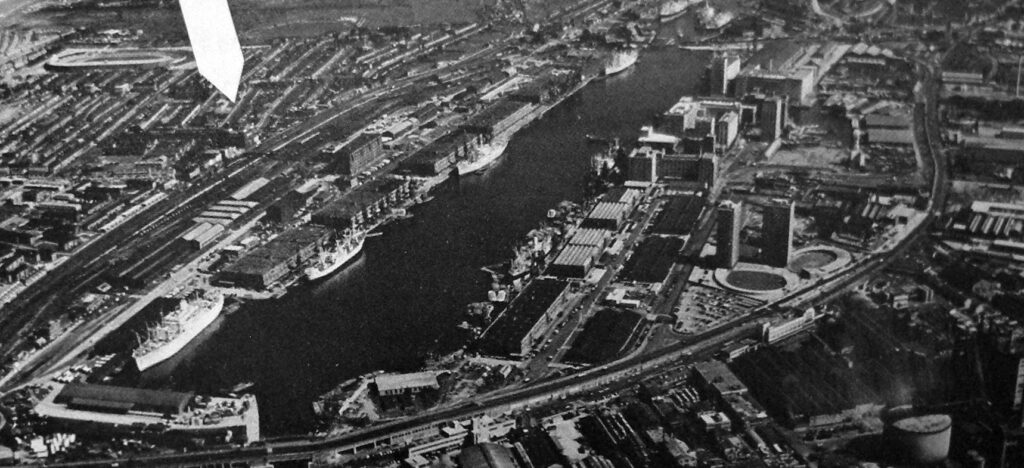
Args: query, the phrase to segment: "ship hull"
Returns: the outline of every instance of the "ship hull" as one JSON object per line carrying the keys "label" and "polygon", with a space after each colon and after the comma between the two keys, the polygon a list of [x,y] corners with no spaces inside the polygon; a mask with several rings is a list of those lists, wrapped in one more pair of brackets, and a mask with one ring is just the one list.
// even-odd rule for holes
{"label": "ship hull", "polygon": [[637,61],[638,57],[634,56],[630,56],[629,58],[625,59],[622,63],[616,64],[613,66],[606,66],[604,72],[604,76],[610,76],[618,74],[632,67]]}
{"label": "ship hull", "polygon": [[365,241],[365,237],[360,237],[355,247],[348,252],[340,256],[326,268],[319,269],[308,268],[305,273],[308,281],[315,281],[329,276],[351,261],[358,256],[361,252]]}
{"label": "ship hull", "polygon": [[220,295],[218,300],[208,307],[199,312],[186,330],[165,344],[142,355],[133,356],[140,372],[150,368],[174,356],[204,330],[215,321],[223,309],[224,297]]}
{"label": "ship hull", "polygon": [[473,161],[460,161],[457,166],[460,175],[465,175],[473,173],[481,172],[489,167],[497,161],[504,153],[508,143],[507,141],[498,141],[491,145],[491,147],[481,152],[477,159]]}

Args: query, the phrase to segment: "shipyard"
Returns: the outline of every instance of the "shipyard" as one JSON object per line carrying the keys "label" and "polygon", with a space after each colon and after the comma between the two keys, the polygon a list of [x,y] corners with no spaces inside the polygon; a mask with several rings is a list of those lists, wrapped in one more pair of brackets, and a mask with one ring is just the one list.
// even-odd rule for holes
{"label": "shipyard", "polygon": [[651,0],[273,2],[224,0],[239,41],[237,94],[210,72],[184,1],[13,1],[0,5],[0,311],[0,464],[33,466],[676,467],[920,466],[1009,467],[1024,464],[1019,306],[1024,282],[1024,199],[1017,183],[1024,138],[1021,90],[1024,6],[1019,1]]}

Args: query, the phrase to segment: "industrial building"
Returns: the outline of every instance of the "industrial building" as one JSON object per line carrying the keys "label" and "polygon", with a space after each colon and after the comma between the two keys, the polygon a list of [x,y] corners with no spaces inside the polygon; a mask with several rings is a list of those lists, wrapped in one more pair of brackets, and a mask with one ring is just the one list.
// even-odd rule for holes
{"label": "industrial building", "polygon": [[741,59],[735,54],[728,53],[724,54],[716,54],[711,63],[709,78],[710,83],[709,88],[712,95],[726,95],[730,94],[730,84],[739,74],[741,70]]}
{"label": "industrial building", "polygon": [[467,158],[473,150],[484,141],[484,135],[461,131],[449,133],[424,147],[405,160],[400,163],[400,170],[423,176],[432,176],[440,174],[461,159]]}
{"label": "industrial building", "polygon": [[788,266],[792,254],[794,211],[795,203],[789,200],[774,200],[764,207],[763,214],[762,243],[762,258],[766,265],[783,268]]}
{"label": "industrial building", "polygon": [[474,134],[483,135],[485,141],[489,141],[496,136],[503,133],[519,121],[527,117],[535,107],[525,102],[502,100],[486,108],[471,118],[468,123],[462,126],[465,131]]}
{"label": "industrial building", "polygon": [[285,232],[266,244],[243,256],[225,268],[219,275],[218,283],[259,290],[267,288],[301,266],[301,264],[313,256],[330,238],[330,230],[318,227],[300,227]]}
{"label": "industrial building", "polygon": [[850,49],[849,45],[831,43],[821,44],[802,44],[790,41],[778,41],[769,43],[749,59],[735,79],[734,95],[738,97],[750,95],[764,95],[787,96],[793,103],[806,104],[810,102],[816,84],[844,55]]}
{"label": "industrial building", "polygon": [[417,372],[419,373],[401,374],[388,374],[380,375],[374,378],[374,383],[376,387],[378,395],[382,397],[391,397],[408,394],[415,394],[430,390],[438,390],[440,387],[437,379],[437,375],[433,372]]}
{"label": "industrial building", "polygon": [[380,135],[362,133],[355,138],[335,151],[331,156],[337,164],[339,173],[349,176],[354,176],[378,163],[384,157],[383,142]]}
{"label": "industrial building", "polygon": [[177,415],[185,412],[196,396],[192,393],[185,393],[88,384],[72,383],[64,386],[54,399],[54,403],[74,409],[122,414],[133,413],[164,415]]}
{"label": "industrial building", "polygon": [[612,232],[602,229],[580,228],[569,238],[568,245],[590,246],[599,248],[603,250],[607,245]]}
{"label": "industrial building", "polygon": [[748,389],[738,377],[730,370],[726,364],[720,361],[713,360],[698,363],[694,365],[693,369],[697,382],[705,392],[717,398],[724,398],[733,395],[741,395],[747,393]]}
{"label": "industrial building", "polygon": [[628,176],[631,181],[654,183],[662,182],[673,185],[681,185],[687,188],[705,188],[713,185],[718,169],[718,156],[709,152],[693,155],[689,154],[669,153],[646,145],[633,150],[629,157]]}
{"label": "industrial building", "polygon": [[[741,125],[754,119],[743,116],[753,116],[755,107],[730,98],[696,98],[685,96],[678,101],[664,114],[658,127],[658,131],[680,137],[681,148],[675,148],[673,152],[679,152],[690,155],[697,155],[707,152],[722,152],[732,147],[738,136]],[[705,140],[710,138],[710,148]]]}
{"label": "industrial building", "polygon": [[631,210],[629,205],[625,203],[599,202],[591,211],[584,220],[581,225],[582,227],[617,231],[622,227]]}
{"label": "industrial building", "polygon": [[914,145],[914,134],[911,128],[911,116],[904,114],[868,114],[861,122],[862,133],[864,134],[864,143],[876,145],[903,146]]}
{"label": "industrial building", "polygon": [[988,126],[978,126],[977,131],[973,133],[958,133],[956,137],[961,146],[961,152],[964,158],[973,162],[984,162],[1002,164],[1017,164],[1024,156],[1024,144],[1022,140],[1024,133],[1019,127],[1006,127],[996,128]]}
{"label": "industrial building", "polygon": [[483,443],[468,447],[461,451],[458,456],[458,466],[461,468],[518,468],[520,465],[516,463],[511,450],[504,446],[492,443]]}
{"label": "industrial building", "polygon": [[153,441],[189,443],[199,440],[215,443],[228,443],[246,444],[260,440],[259,414],[256,398],[248,394],[238,398],[198,397],[192,393],[175,392],[79,383],[59,384],[36,404],[33,411],[40,416],[48,419],[60,427],[79,433],[101,434]]}
{"label": "industrial building", "polygon": [[547,271],[549,275],[570,278],[584,278],[589,272],[591,268],[595,265],[601,254],[603,249],[595,245],[571,244],[565,247],[562,251],[552,262]]}
{"label": "industrial building", "polygon": [[763,139],[767,141],[775,141],[782,137],[786,125],[788,110],[788,104],[786,96],[773,96],[764,100],[761,105],[759,120]]}
{"label": "industrial building", "polygon": [[364,184],[337,200],[330,203],[312,215],[312,222],[321,225],[338,229],[357,228],[365,225],[377,218],[388,208],[395,206],[408,197],[410,189],[409,181],[390,179],[375,179]]}
{"label": "industrial building", "polygon": [[716,218],[717,225],[716,230],[716,250],[715,263],[718,268],[732,269],[739,261],[740,243],[740,234],[743,228],[744,219],[742,202],[724,201],[718,207]]}
{"label": "industrial building", "polygon": [[226,230],[223,225],[203,222],[198,224],[181,236],[181,240],[191,249],[195,251],[201,250],[208,246],[221,234]]}
{"label": "industrial building", "polygon": [[525,356],[532,348],[534,344],[555,321],[566,294],[569,290],[567,281],[541,278],[533,281],[520,293],[483,333],[481,341],[481,351],[485,354],[499,356]]}

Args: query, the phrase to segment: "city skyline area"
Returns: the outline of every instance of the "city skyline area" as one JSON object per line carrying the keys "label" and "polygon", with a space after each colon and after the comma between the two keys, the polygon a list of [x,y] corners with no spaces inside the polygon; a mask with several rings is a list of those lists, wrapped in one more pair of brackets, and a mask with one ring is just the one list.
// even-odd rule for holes
{"label": "city skyline area", "polygon": [[0,0],[0,466],[100,467],[619,468],[1010,468],[1024,466],[1024,6],[1022,0]]}

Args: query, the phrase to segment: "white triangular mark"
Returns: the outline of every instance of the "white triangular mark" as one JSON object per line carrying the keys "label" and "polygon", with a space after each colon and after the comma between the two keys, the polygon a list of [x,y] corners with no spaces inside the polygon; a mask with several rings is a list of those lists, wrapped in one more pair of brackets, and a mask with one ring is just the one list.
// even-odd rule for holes
{"label": "white triangular mark", "polygon": [[228,5],[227,0],[179,0],[192,48],[199,72],[204,77],[233,102],[236,98],[243,68],[244,60]]}

